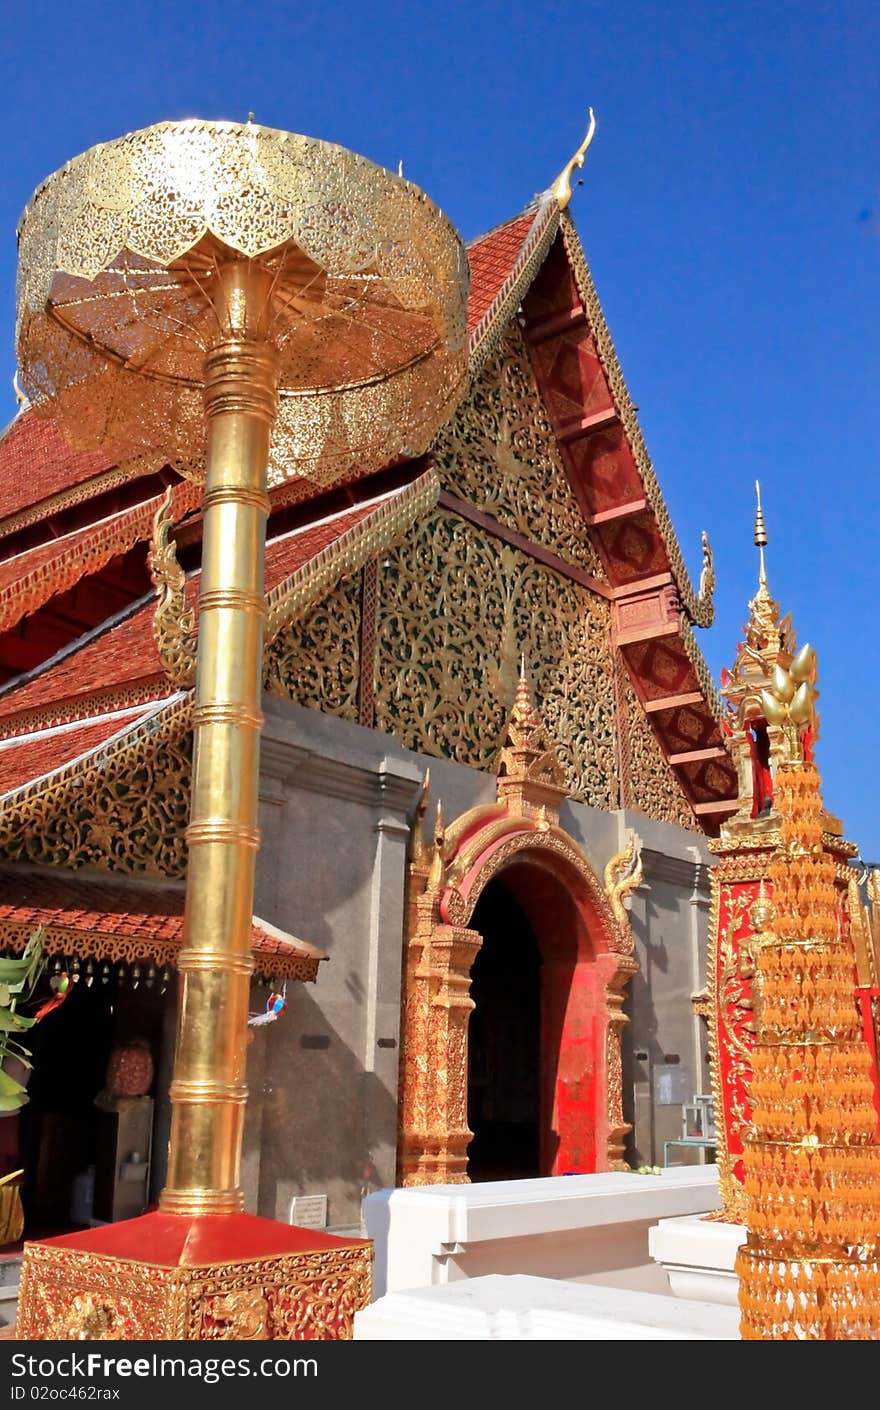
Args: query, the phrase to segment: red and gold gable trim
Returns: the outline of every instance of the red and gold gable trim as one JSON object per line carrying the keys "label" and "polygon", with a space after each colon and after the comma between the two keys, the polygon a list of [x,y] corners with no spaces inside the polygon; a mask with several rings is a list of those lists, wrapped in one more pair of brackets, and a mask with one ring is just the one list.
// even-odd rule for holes
{"label": "red and gold gable trim", "polygon": [[693,590],[574,226],[564,213],[549,253],[523,301],[524,331],[535,375],[557,439],[563,463],[611,585],[614,606],[613,638],[666,759],[704,831],[716,833],[720,820],[736,809],[737,775],[720,728],[720,700],[690,626],[711,624],[713,572],[707,545],[700,591]]}

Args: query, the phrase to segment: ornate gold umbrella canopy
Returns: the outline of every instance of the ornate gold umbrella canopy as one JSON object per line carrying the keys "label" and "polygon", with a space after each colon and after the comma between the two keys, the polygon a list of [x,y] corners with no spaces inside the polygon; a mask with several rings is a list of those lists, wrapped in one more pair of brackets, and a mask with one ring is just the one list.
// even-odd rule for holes
{"label": "ornate gold umbrella canopy", "polygon": [[21,384],[36,409],[54,416],[72,445],[111,448],[122,463],[150,456],[169,461],[191,478],[205,479],[204,357],[218,337],[218,284],[222,267],[237,255],[263,274],[259,331],[277,355],[278,402],[269,451],[269,486],[298,475],[322,485],[424,451],[460,396],[466,365],[466,259],[460,240],[444,215],[414,185],[335,144],[253,125],[188,121],[158,124],[88,150],[46,180],[32,197],[19,226],[20,264],[17,341]]}
{"label": "ornate gold umbrella canopy", "polygon": [[102,445],[122,463],[166,459],[205,486],[187,896],[168,1173],[161,1208],[176,1215],[231,1214],[243,1207],[239,1184],[254,868],[258,846],[257,797],[263,615],[263,549],[269,485],[301,476],[304,491],[423,452],[462,394],[466,372],[467,259],[455,229],[417,187],[338,146],[253,125],[189,121],[155,126],[89,150],[42,183],[25,212],[19,229],[18,351],[21,383],[36,408],[54,417],[74,445]]}

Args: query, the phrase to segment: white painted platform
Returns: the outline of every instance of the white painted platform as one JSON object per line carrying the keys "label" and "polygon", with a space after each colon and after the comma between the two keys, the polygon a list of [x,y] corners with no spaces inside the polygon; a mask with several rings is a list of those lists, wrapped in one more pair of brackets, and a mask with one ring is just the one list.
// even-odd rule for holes
{"label": "white painted platform", "polygon": [[354,1316],[354,1340],[739,1340],[739,1312],[733,1308],[688,1301],[654,1294],[522,1275],[508,1276],[488,1275],[448,1285],[390,1293]]}
{"label": "white painted platform", "polygon": [[671,1295],[668,1279],[648,1249],[648,1229],[660,1219],[707,1212],[719,1206],[716,1166],[672,1167],[655,1176],[618,1172],[465,1185],[431,1186],[377,1191],[362,1202],[366,1232],[375,1244],[374,1296],[492,1274],[524,1274],[628,1288]]}
{"label": "white painted platform", "polygon": [[746,1239],[746,1230],[742,1225],[702,1219],[698,1216],[663,1219],[649,1230],[649,1247],[652,1256],[667,1274],[672,1292],[678,1297],[734,1306],[738,1304],[738,1282],[734,1269],[737,1250]]}

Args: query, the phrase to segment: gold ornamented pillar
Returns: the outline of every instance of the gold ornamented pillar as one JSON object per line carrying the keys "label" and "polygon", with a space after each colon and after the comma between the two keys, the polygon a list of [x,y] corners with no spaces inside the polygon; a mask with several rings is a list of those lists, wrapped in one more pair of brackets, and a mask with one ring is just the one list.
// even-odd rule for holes
{"label": "gold ornamented pillar", "polygon": [[184,948],[178,962],[182,988],[171,1099],[172,1117],[167,1183],[159,1204],[165,1211],[184,1214],[223,1213],[243,1209],[239,1172],[245,1101],[245,1052],[250,978],[253,968],[250,948],[255,862],[259,844],[257,791],[264,605],[263,574],[269,445],[277,397],[277,353],[266,340],[265,327],[272,302],[269,272],[249,262],[234,259],[219,267],[213,300],[221,337],[206,357],[205,406],[208,430],[194,737]]}
{"label": "gold ornamented pillar", "polygon": [[615,966],[612,975],[606,982],[605,992],[607,1011],[606,1046],[605,1058],[608,1132],[607,1137],[608,1169],[626,1170],[630,1168],[624,1159],[625,1137],[633,1128],[625,1121],[623,1109],[623,1081],[621,1045],[623,1028],[630,1020],[623,1010],[626,986],[632,975],[638,971],[638,963],[631,955],[616,954],[609,956]]}

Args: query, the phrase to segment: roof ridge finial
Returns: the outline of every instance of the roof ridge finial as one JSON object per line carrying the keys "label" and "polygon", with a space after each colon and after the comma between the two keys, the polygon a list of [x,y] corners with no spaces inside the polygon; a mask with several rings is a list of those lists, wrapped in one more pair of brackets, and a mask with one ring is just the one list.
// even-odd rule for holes
{"label": "roof ridge finial", "polygon": [[761,500],[760,481],[755,481],[757,503],[754,527],[754,543],[759,549],[760,560],[759,573],[759,585],[766,589],[767,585],[764,550],[768,543],[768,538]]}
{"label": "roof ridge finial", "polygon": [[589,107],[589,123],[586,135],[580,146],[558,176],[551,189],[560,211],[566,209],[572,197],[571,179],[575,168],[582,168],[584,164],[586,153],[593,139],[596,128],[596,119],[592,107]]}

